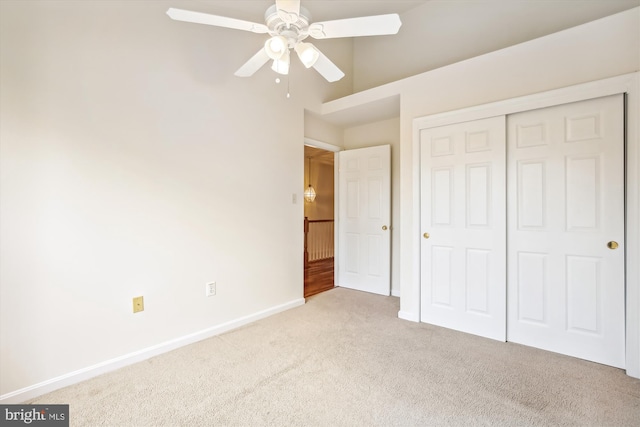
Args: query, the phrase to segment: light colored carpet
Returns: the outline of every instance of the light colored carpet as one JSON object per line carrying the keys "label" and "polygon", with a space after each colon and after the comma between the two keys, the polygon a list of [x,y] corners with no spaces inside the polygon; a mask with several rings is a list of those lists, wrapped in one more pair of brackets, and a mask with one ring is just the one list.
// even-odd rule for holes
{"label": "light colored carpet", "polygon": [[541,425],[622,426],[640,426],[640,381],[629,377],[621,370],[511,343],[502,343],[438,327],[404,321],[397,318],[399,299],[337,288],[308,299],[307,304],[216,337],[205,340],[35,399],[31,403],[69,403],[72,426],[406,426],[473,425],[536,426]]}

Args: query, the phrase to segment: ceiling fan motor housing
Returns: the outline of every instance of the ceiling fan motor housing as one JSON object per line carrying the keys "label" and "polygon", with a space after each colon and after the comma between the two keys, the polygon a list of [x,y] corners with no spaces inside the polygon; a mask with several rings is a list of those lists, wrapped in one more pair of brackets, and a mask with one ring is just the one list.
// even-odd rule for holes
{"label": "ceiling fan motor housing", "polygon": [[309,11],[303,7],[300,7],[300,13],[298,14],[281,11],[279,12],[275,3],[265,11],[265,21],[270,35],[275,36],[279,35],[287,39],[290,48],[293,48],[297,42],[304,40],[309,34],[308,30],[311,19]]}

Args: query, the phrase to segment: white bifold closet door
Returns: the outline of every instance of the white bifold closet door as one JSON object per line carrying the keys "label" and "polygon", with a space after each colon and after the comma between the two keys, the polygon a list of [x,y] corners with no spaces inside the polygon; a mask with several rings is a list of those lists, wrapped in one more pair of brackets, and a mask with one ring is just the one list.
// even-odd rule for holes
{"label": "white bifold closet door", "polygon": [[508,193],[508,340],[621,368],[625,365],[624,246],[624,149],[623,96],[617,95],[521,113],[508,116]]}
{"label": "white bifold closet door", "polygon": [[505,133],[505,116],[421,130],[419,135],[421,155],[421,271],[421,321],[503,341],[506,337],[506,278]]}

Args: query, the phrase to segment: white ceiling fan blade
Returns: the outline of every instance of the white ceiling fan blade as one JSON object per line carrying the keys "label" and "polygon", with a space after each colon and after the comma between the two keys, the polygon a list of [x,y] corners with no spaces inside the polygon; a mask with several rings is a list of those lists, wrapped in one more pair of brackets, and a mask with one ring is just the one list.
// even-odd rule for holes
{"label": "white ceiling fan blade", "polygon": [[264,64],[270,60],[270,58],[267,54],[264,48],[262,48],[241,67],[237,70],[234,74],[239,77],[247,77],[251,76],[263,66]]}
{"label": "white ceiling fan blade", "polygon": [[180,9],[170,8],[167,11],[167,15],[171,18],[175,20],[209,25],[254,32],[255,33],[267,33],[268,29],[266,25],[232,18],[197,12]]}
{"label": "white ceiling fan blade", "polygon": [[344,73],[331,61],[321,52],[319,51],[319,56],[313,66],[328,82],[334,82],[339,80],[344,77]]}
{"label": "white ceiling fan blade", "polygon": [[296,22],[300,13],[300,0],[276,0],[276,8],[278,12],[278,16],[286,23],[291,23]]}
{"label": "white ceiling fan blade", "polygon": [[318,39],[348,37],[383,35],[396,34],[402,24],[398,14],[388,14],[384,15],[377,15],[373,16],[352,18],[314,23],[309,26],[309,35],[314,38]]}

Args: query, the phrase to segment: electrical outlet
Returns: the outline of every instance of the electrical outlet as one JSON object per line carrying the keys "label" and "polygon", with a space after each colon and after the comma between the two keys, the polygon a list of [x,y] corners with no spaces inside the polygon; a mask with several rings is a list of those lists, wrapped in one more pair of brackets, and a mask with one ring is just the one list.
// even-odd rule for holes
{"label": "electrical outlet", "polygon": [[206,284],[206,290],[205,288],[206,296],[208,297],[217,295],[216,294],[216,282],[211,282]]}
{"label": "electrical outlet", "polygon": [[133,297],[133,313],[144,311],[144,303],[143,296]]}

